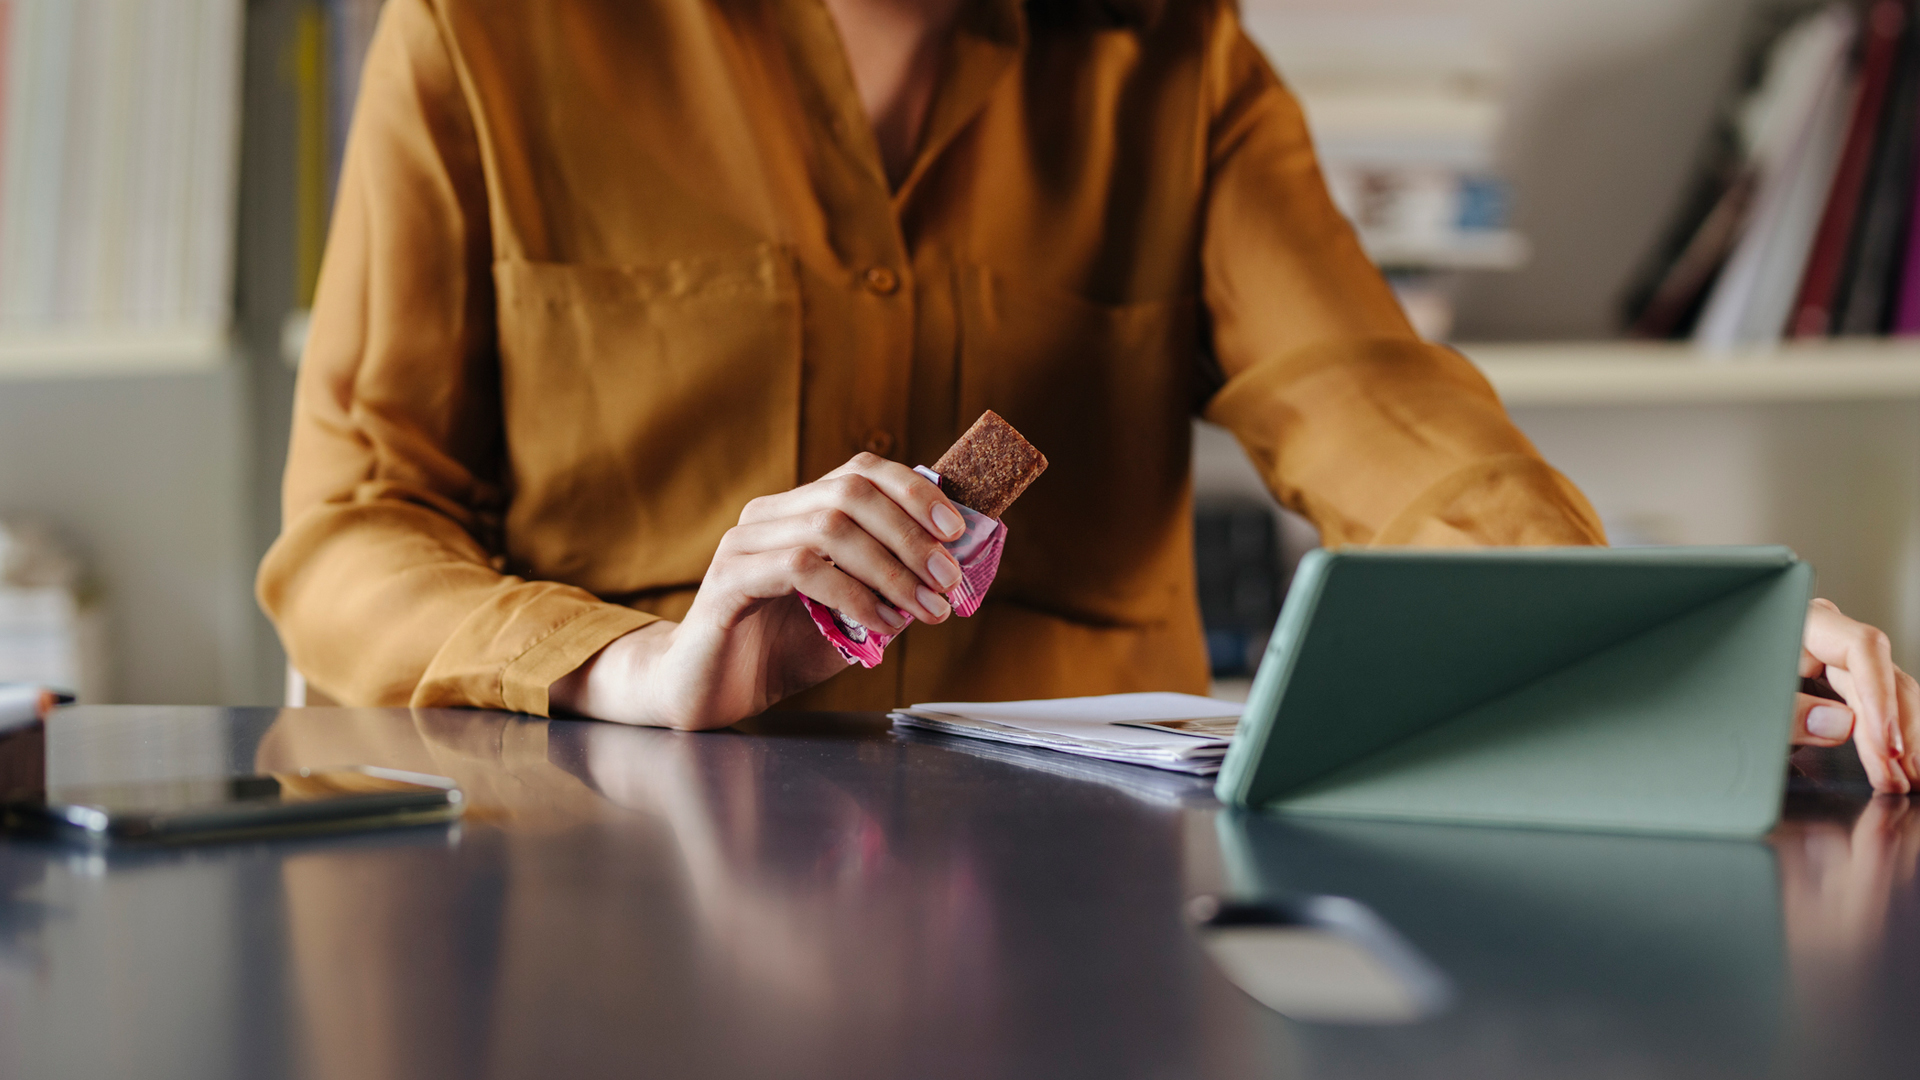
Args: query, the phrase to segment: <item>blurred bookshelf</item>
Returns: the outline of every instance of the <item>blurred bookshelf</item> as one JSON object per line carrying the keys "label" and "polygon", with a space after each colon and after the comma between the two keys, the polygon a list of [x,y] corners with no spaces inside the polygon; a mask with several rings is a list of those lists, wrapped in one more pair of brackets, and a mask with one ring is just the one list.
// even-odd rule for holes
{"label": "blurred bookshelf", "polygon": [[[1735,82],[1723,90],[1717,121],[1698,154],[1691,189],[1625,295],[1619,338],[1460,344],[1512,407],[1920,400],[1920,226],[1916,122],[1920,117],[1920,34],[1911,0],[1866,0],[1860,3],[1780,3],[1748,15]],[[1301,99],[1332,194],[1396,289],[1416,329],[1433,340],[1454,341],[1454,309],[1467,275],[1525,270],[1533,254],[1529,239],[1510,225],[1510,194],[1501,151],[1515,92],[1513,43],[1486,22],[1446,8],[1350,11],[1331,3],[1249,4],[1247,26]]]}
{"label": "blurred bookshelf", "polygon": [[[1481,369],[1528,436],[1589,497],[1616,544],[1788,544],[1821,568],[1821,593],[1894,635],[1904,664],[1920,655],[1920,311],[1920,2],[1793,0],[1721,10],[1692,27],[1565,1],[1503,20],[1493,6],[1392,0],[1357,7],[1324,0],[1248,0],[1245,22],[1301,100],[1332,193],[1424,337],[1452,344]],[[1196,496],[1210,511],[1261,498],[1265,486],[1227,433],[1196,424]],[[1627,32],[1642,33],[1640,58],[1572,40]],[[1247,675],[1215,660],[1216,693],[1243,696]],[[1235,629],[1228,604],[1216,599],[1207,626]],[[1281,574],[1302,546],[1278,544]],[[1270,507],[1281,526],[1309,527]],[[1589,154],[1574,134],[1608,148]]]}
{"label": "blurred bookshelf", "polygon": [[5,33],[0,55],[0,380],[205,372],[232,358],[244,3],[240,0],[176,0],[130,3],[119,0],[5,0],[0,6]]}

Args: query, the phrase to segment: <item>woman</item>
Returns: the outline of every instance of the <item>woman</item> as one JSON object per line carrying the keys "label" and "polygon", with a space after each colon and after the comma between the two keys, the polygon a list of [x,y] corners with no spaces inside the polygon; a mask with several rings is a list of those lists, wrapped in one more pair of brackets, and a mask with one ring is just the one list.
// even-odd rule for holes
{"label": "woman", "polygon": [[[1205,688],[1190,550],[1189,417],[1195,410],[1235,431],[1278,496],[1336,544],[1602,544],[1594,511],[1510,423],[1484,379],[1458,355],[1420,342],[1326,195],[1298,108],[1242,32],[1228,0],[469,0],[391,0],[368,59],[303,371],[285,490],[285,530],[260,570],[260,598],[310,681],[347,702],[488,706],[694,728],[723,725],[772,705],[879,709],[902,701]],[[951,505],[902,463],[929,462],[986,406],[998,410],[1048,454],[1053,467],[1007,516],[1010,542],[991,600],[973,619],[952,620],[942,594],[958,576],[936,543],[958,529]],[[1800,712],[1800,738],[1831,744],[1855,732],[1877,784],[1905,789],[1916,697],[1877,632],[1816,607],[1807,670],[1826,665],[1855,712]],[[920,622],[875,670],[847,670],[801,611],[802,591],[874,626],[890,622],[872,591]]]}

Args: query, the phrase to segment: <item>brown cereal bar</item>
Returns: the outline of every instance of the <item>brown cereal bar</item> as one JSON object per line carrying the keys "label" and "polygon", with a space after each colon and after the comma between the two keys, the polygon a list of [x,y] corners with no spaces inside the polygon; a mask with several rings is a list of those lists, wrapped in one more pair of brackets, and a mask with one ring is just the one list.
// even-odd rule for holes
{"label": "brown cereal bar", "polygon": [[941,475],[945,494],[952,500],[996,520],[1047,467],[1047,459],[998,414],[988,409],[932,467]]}

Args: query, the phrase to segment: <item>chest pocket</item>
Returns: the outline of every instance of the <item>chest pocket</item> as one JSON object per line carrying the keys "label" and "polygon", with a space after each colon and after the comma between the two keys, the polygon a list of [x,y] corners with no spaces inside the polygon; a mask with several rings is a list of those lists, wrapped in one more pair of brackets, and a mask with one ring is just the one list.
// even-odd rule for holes
{"label": "chest pocket", "polygon": [[748,500],[795,486],[798,468],[801,349],[800,297],[790,253],[771,246],[638,268],[505,261],[497,263],[503,415],[512,495],[506,519],[506,546],[514,571],[611,595],[696,583],[702,577],[718,543]]}
{"label": "chest pocket", "polygon": [[1050,468],[1008,513],[1009,543],[992,595],[1093,625],[1148,625],[1166,620],[1177,606],[1193,604],[1190,516],[1190,408],[1199,374],[1197,304],[1188,298],[1111,306],[980,267],[962,273],[961,414],[965,423],[988,407],[1000,412],[1050,458]]}

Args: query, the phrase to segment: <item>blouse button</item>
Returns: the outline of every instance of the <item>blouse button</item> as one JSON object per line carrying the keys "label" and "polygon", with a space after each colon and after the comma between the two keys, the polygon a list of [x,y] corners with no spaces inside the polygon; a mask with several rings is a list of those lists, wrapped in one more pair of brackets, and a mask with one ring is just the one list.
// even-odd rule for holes
{"label": "blouse button", "polygon": [[884,430],[876,429],[868,435],[863,445],[863,449],[876,455],[885,456],[891,451],[894,445],[894,438],[890,433]]}
{"label": "blouse button", "polygon": [[877,266],[864,271],[863,279],[866,287],[876,295],[890,295],[895,292],[899,284],[898,276],[887,267]]}

